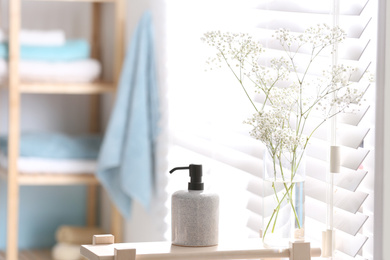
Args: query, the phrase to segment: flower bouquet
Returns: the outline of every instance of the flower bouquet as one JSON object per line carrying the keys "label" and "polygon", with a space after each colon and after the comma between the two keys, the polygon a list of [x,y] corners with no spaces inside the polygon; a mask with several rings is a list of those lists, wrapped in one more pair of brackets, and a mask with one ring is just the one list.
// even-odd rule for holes
{"label": "flower bouquet", "polygon": [[[351,78],[356,69],[340,64],[323,65],[323,60],[335,53],[338,44],[345,40],[345,33],[338,27],[331,27],[325,24],[321,24],[310,28],[299,34],[283,29],[275,31],[273,37],[280,47],[279,55],[270,59],[265,55],[266,49],[249,34],[214,31],[205,33],[202,40],[216,50],[215,56],[209,58],[208,62],[212,67],[225,65],[232,73],[253,107],[253,116],[244,122],[253,127],[250,135],[264,144],[266,148],[264,159],[264,192],[272,196],[272,202],[264,202],[262,237],[265,244],[270,239],[269,245],[285,243],[283,239],[287,236],[287,240],[294,239],[304,239],[304,200],[305,154],[310,140],[313,135],[326,121],[349,108],[351,104],[359,104],[364,93]],[[256,103],[255,98],[262,101]]]}

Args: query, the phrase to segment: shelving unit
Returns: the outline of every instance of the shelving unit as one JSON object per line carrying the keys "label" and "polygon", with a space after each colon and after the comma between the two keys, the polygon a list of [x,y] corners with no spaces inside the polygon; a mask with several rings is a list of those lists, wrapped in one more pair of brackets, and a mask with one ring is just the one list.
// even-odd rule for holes
{"label": "shelving unit", "polygon": [[[115,5],[115,33],[114,68],[114,82],[98,82],[77,84],[41,83],[33,83],[21,82],[18,71],[20,54],[18,37],[21,25],[21,10],[22,0],[9,0],[9,80],[8,84],[9,92],[9,112],[8,169],[1,169],[0,174],[7,178],[8,191],[7,198],[7,238],[6,259],[11,260],[18,260],[18,225],[19,203],[19,185],[88,185],[87,206],[87,225],[96,225],[96,196],[98,181],[93,174],[67,174],[27,173],[19,172],[17,162],[18,162],[20,135],[20,116],[21,94],[76,94],[91,95],[91,113],[90,132],[98,132],[99,128],[98,112],[99,104],[99,94],[115,92],[124,55],[125,0],[43,0],[51,2],[59,1],[72,2],[91,2],[92,14],[91,58],[99,59],[100,19],[101,3],[111,3]],[[121,238],[121,217],[117,210],[113,208],[111,232]]]}

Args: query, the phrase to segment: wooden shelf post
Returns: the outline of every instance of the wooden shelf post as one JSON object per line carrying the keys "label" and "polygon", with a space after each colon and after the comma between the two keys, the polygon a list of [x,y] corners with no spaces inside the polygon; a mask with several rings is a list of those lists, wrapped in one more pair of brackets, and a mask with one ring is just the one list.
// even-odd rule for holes
{"label": "wooden shelf post", "polygon": [[17,162],[19,154],[19,140],[20,118],[20,103],[19,80],[19,59],[20,55],[19,42],[19,33],[21,21],[21,0],[14,0],[9,2],[9,14],[10,18],[9,25],[9,105],[9,124],[8,133],[9,137],[8,154],[8,177],[7,212],[7,252],[6,256],[8,260],[13,260],[18,259],[18,247],[19,195],[18,172]]}

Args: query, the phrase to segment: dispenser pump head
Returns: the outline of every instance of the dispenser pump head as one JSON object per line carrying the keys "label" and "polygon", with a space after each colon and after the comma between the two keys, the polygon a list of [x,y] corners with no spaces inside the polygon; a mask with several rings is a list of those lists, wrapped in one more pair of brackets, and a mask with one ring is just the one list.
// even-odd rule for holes
{"label": "dispenser pump head", "polygon": [[170,173],[172,173],[177,170],[182,170],[189,169],[190,181],[188,184],[188,190],[204,190],[204,184],[202,181],[202,165],[192,164],[191,164],[187,167],[177,167],[170,170]]}

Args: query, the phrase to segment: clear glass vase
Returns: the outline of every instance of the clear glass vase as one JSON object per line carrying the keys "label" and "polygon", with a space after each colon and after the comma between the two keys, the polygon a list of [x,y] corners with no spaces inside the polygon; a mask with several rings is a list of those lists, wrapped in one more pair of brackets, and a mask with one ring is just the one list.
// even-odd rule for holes
{"label": "clear glass vase", "polygon": [[293,152],[286,151],[277,153],[273,155],[266,150],[264,157],[263,185],[262,194],[263,205],[262,220],[262,226],[261,235],[265,247],[288,247],[290,241],[304,241],[305,206],[305,189],[304,191],[306,159],[305,152],[301,150],[297,150]]}

